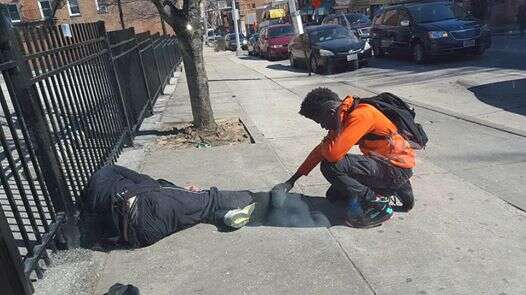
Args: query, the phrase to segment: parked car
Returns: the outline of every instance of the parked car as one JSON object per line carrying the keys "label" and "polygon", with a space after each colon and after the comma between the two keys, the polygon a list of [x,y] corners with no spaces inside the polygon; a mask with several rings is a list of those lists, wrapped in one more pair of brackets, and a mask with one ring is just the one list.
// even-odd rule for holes
{"label": "parked car", "polygon": [[259,54],[259,45],[258,47],[259,39],[259,33],[255,33],[251,35],[248,40],[248,53],[249,55],[258,56]]}
{"label": "parked car", "polygon": [[356,69],[362,64],[367,64],[367,58],[370,54],[371,49],[366,41],[359,38],[341,25],[324,25],[305,27],[305,33],[294,37],[288,46],[289,56],[291,66],[295,67],[302,63],[310,66],[313,72],[319,73],[326,72],[330,73],[335,68],[339,66],[351,66]]}
{"label": "parked car", "polygon": [[[233,51],[236,51],[237,46],[236,43],[236,37],[235,33],[230,33],[225,36],[226,49]],[[239,38],[240,44],[242,50],[247,50],[248,46],[248,42],[246,38],[243,34],[239,34]]]}
{"label": "parked car", "polygon": [[265,27],[261,29],[260,34],[259,43],[260,55],[270,60],[277,58],[286,58],[288,55],[288,44],[292,38],[294,34],[294,30],[292,24],[279,24]]}
{"label": "parked car", "polygon": [[347,14],[336,14],[330,15],[324,18],[322,24],[338,24],[343,26],[356,33],[360,38],[364,39],[368,39],[370,35],[370,31],[372,23],[370,19],[367,15],[358,13],[349,13]]}
{"label": "parked car", "polygon": [[219,40],[223,39],[224,38],[223,34],[219,33],[220,32],[209,31],[205,39],[205,43],[210,46],[211,45],[212,45]]}
{"label": "parked car", "polygon": [[374,17],[371,33],[371,45],[375,56],[382,57],[386,53],[396,52],[412,54],[415,63],[422,63],[434,56],[462,53],[481,55],[492,45],[490,30],[479,21],[469,16],[459,7],[449,2],[428,2],[426,3],[412,3],[392,6],[385,8]]}

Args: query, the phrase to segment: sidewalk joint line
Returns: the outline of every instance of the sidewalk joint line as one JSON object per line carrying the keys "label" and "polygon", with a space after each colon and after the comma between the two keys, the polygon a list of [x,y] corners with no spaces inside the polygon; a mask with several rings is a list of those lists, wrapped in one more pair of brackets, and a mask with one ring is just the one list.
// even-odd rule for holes
{"label": "sidewalk joint line", "polygon": [[330,229],[327,229],[327,230],[332,239],[336,242],[341,250],[352,265],[354,269],[358,272],[360,276],[364,281],[372,293],[372,294],[376,295],[377,294],[372,286],[363,273],[358,267],[352,260],[349,255],[340,242],[333,234]]}

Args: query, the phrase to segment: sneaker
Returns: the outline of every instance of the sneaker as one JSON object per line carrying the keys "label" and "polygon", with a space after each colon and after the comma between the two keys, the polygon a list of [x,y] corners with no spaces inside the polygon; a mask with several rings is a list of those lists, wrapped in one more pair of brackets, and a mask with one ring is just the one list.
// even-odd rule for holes
{"label": "sneaker", "polygon": [[394,197],[400,201],[402,205],[397,207],[398,211],[405,212],[406,212],[410,211],[413,207],[415,202],[411,184],[408,180],[404,185],[403,185],[394,193]]}
{"label": "sneaker", "polygon": [[363,214],[359,216],[354,217],[350,217],[344,222],[347,226],[355,228],[368,228],[375,227],[380,225],[384,222],[390,219],[393,214],[393,209],[389,205],[384,203],[382,210],[374,206],[367,208]]}
{"label": "sneaker", "polygon": [[243,208],[230,210],[223,216],[224,224],[226,225],[233,228],[240,228],[244,226],[250,221],[250,217],[255,207],[255,203],[253,203]]}
{"label": "sneaker", "polygon": [[377,194],[376,193],[374,197],[372,200],[364,201],[362,205],[362,207],[366,209],[373,208],[379,211],[385,210],[387,205],[389,207],[390,199],[381,195]]}

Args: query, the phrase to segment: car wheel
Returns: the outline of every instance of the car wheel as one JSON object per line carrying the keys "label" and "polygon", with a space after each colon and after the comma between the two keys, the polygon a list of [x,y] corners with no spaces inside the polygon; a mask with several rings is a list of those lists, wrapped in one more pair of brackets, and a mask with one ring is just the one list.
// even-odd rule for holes
{"label": "car wheel", "polygon": [[421,43],[417,43],[413,48],[413,60],[418,64],[422,64],[426,62],[427,61],[427,57],[423,46]]}
{"label": "car wheel", "polygon": [[289,53],[290,66],[294,68],[297,66],[292,52]]}
{"label": "car wheel", "polygon": [[381,58],[385,56],[385,53],[381,47],[377,44],[372,46],[372,53],[375,58]]}
{"label": "car wheel", "polygon": [[312,72],[319,74],[321,73],[321,68],[319,64],[319,60],[317,56],[313,54],[309,59],[310,61],[310,67]]}
{"label": "car wheel", "polygon": [[357,60],[353,61],[353,65],[352,66],[353,70],[358,70],[360,67],[360,62],[358,58]]}

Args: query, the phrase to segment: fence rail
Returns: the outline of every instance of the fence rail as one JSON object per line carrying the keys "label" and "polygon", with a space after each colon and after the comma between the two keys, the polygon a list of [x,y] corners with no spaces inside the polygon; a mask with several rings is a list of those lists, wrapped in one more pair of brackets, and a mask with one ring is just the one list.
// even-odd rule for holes
{"label": "fence rail", "polygon": [[[39,261],[49,264],[48,250],[76,246],[78,242],[76,219],[84,192],[92,174],[101,167],[116,160],[124,146],[132,144],[133,136],[146,116],[150,114],[157,98],[162,92],[180,61],[174,38],[147,33],[135,34],[133,28],[111,32],[106,31],[103,22],[56,26],[48,23],[41,23],[14,27],[0,14],[0,169],[0,260],[3,265],[17,264],[25,276],[19,278],[24,290],[32,290],[29,278],[34,271],[38,279],[44,274]],[[6,279],[0,271],[0,281]],[[15,254],[7,249],[18,249]],[[4,9],[0,3],[0,12]]]}

